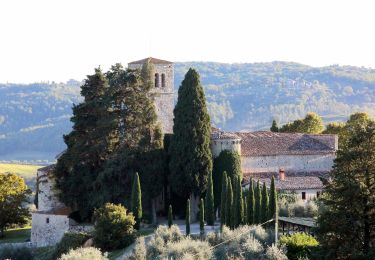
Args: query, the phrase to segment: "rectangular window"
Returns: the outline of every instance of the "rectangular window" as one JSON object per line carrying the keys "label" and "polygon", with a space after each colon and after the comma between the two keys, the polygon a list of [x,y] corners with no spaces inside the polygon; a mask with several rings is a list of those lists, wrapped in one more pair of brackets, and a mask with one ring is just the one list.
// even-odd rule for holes
{"label": "rectangular window", "polygon": [[49,218],[46,218],[46,222],[48,225],[49,221]]}
{"label": "rectangular window", "polygon": [[319,192],[318,190],[316,195],[318,199],[320,195],[320,191]]}
{"label": "rectangular window", "polygon": [[302,200],[306,200],[306,192],[302,192]]}

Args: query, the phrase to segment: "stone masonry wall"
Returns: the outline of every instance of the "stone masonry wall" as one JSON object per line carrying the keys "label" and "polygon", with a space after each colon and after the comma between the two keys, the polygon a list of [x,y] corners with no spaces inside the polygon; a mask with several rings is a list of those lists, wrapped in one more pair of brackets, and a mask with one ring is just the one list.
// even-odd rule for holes
{"label": "stone masonry wall", "polygon": [[278,172],[281,167],[286,171],[301,172],[324,171],[330,171],[333,165],[333,161],[335,158],[335,154],[329,154],[327,155],[289,155],[267,156],[246,157],[242,156],[241,159],[242,171],[255,173],[260,172]]}
{"label": "stone masonry wall", "polygon": [[32,221],[31,240],[32,244],[38,247],[50,246],[55,244],[59,242],[63,236],[65,232],[69,230],[69,220],[68,216],[64,215],[57,215],[41,213],[36,212],[32,214]]}
{"label": "stone masonry wall", "polygon": [[64,207],[64,204],[59,201],[54,191],[54,179],[49,176],[48,173],[42,171],[38,171],[37,174],[38,183],[39,187],[38,192],[38,211],[49,211],[53,209],[60,208]]}
{"label": "stone masonry wall", "polygon": [[[155,69],[155,74],[159,74],[159,82],[158,86],[153,89],[156,94],[155,99],[155,106],[158,119],[162,127],[164,133],[173,133],[173,121],[174,99],[174,68],[173,64],[153,64]],[[142,69],[142,64],[129,64],[129,69]],[[165,76],[165,85],[166,86],[162,87],[162,77],[163,73]]]}
{"label": "stone masonry wall", "polygon": [[241,155],[241,146],[240,139],[213,139],[215,140],[211,140],[211,145],[210,143],[212,155],[214,158],[219,156],[220,152],[225,150],[234,151]]}

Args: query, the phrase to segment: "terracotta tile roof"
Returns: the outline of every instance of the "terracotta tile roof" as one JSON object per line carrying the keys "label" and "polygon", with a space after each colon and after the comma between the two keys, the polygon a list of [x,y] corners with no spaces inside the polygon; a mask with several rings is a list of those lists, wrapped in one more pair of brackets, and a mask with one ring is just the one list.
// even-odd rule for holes
{"label": "terracotta tile roof", "polygon": [[291,133],[277,133],[266,131],[260,131],[256,132],[235,132],[236,135],[241,138],[241,156],[282,155],[304,155],[327,154],[335,153],[336,141],[336,135],[327,134],[313,134]]}
{"label": "terracotta tile roof", "polygon": [[[289,171],[283,181],[278,179],[277,177],[275,179],[276,189],[281,190],[291,190],[312,189],[323,189],[324,185],[323,181],[328,179],[328,172],[298,172],[290,173]],[[265,183],[268,188],[270,187],[271,181],[272,176],[277,176],[276,173],[263,173],[263,176],[257,173],[255,176],[252,176],[255,182],[259,180],[260,183]],[[250,176],[252,175],[248,175],[244,177],[243,186],[247,185],[250,181]]]}
{"label": "terracotta tile roof", "polygon": [[143,64],[147,62],[148,61],[153,64],[172,64],[174,63],[169,61],[153,58],[154,57],[149,57],[147,58],[131,62],[128,64]]}
{"label": "terracotta tile roof", "polygon": [[55,166],[55,164],[51,164],[51,165],[46,166],[38,169],[38,171],[46,172],[48,173],[54,170]]}

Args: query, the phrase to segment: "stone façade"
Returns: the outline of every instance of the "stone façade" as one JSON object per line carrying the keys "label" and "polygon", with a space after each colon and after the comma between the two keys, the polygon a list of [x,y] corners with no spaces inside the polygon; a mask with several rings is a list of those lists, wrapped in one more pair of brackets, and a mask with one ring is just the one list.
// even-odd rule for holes
{"label": "stone fa\u00e7ade", "polygon": [[155,71],[155,81],[154,79],[155,89],[154,87],[155,98],[154,103],[159,122],[162,127],[163,133],[169,134],[173,133],[173,121],[174,99],[174,67],[173,63],[168,61],[152,58],[141,59],[143,60],[130,62],[127,67],[130,69],[141,69],[143,65],[147,62],[153,64]]}

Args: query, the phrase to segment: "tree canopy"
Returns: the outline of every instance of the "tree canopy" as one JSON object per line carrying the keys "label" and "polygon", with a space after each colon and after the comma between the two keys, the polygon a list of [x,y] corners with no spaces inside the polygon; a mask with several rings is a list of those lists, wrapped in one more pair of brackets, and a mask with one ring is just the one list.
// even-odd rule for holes
{"label": "tree canopy", "polygon": [[199,195],[207,190],[208,176],[212,169],[212,157],[210,148],[211,126],[206,104],[206,100],[198,72],[193,69],[189,69],[184,78],[178,92],[178,99],[174,111],[174,121],[173,134],[169,150],[170,154],[170,182],[172,190],[186,197],[194,194]]}
{"label": "tree canopy", "polygon": [[23,225],[27,223],[30,216],[29,209],[25,207],[25,201],[26,203],[31,192],[28,188],[23,179],[15,174],[9,173],[0,173],[0,234],[0,238],[4,236],[4,231],[9,227],[14,224]]}

